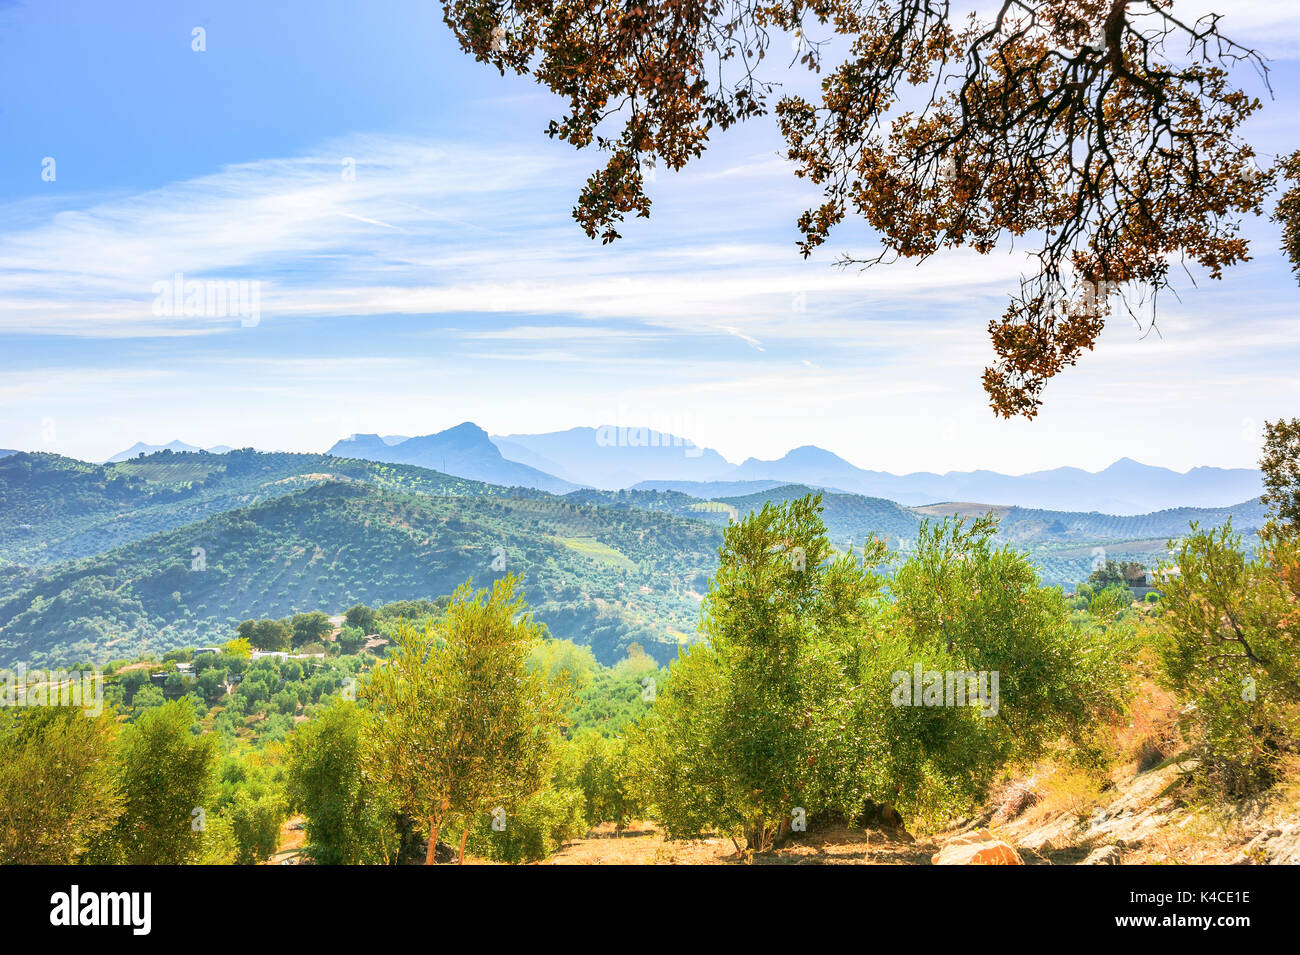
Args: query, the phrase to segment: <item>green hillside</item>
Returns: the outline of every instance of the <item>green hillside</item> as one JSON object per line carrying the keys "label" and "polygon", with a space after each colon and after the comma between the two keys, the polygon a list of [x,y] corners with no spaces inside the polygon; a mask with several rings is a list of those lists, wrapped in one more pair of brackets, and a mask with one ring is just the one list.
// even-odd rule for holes
{"label": "green hillside", "polygon": [[[613,660],[634,640],[664,661],[696,631],[698,602],[714,565],[721,527],[771,501],[788,501],[810,492],[799,484],[709,502],[673,491],[575,491],[563,496],[473,482],[416,467],[313,455],[241,451],[222,455],[164,452],[111,465],[94,465],[54,455],[21,453],[0,459],[0,662],[100,658],[224,639],[239,619],[317,610],[337,613],[352,604],[441,596],[470,576],[484,581],[501,546],[508,570],[523,573],[526,597],[555,635],[591,646],[601,660]],[[1154,566],[1164,558],[1167,540],[1185,535],[1190,521],[1219,526],[1231,516],[1241,532],[1262,525],[1264,509],[1255,500],[1232,508],[1170,510],[1130,517],[998,507],[1001,540],[1027,552],[1046,583],[1069,587],[1086,578],[1099,557]],[[832,543],[842,551],[876,535],[902,551],[914,543],[921,520],[983,511],[980,504],[911,507],[854,494],[827,493],[823,515]],[[190,570],[201,554],[206,570]]]}
{"label": "green hillside", "polygon": [[719,531],[705,524],[637,510],[622,511],[568,503],[556,497],[456,497],[404,494],[358,483],[329,482],[155,535],[97,557],[27,570],[11,568],[0,575],[0,663],[78,658],[102,659],[227,639],[238,620],[318,609],[339,612],[357,601],[370,604],[443,595],[471,576],[481,584],[500,574],[493,565],[522,576],[525,597],[554,635],[590,645],[600,660],[617,660],[634,640],[661,661],[674,656],[679,639],[696,631],[698,598],[716,561]]}
{"label": "green hillside", "polygon": [[[822,515],[832,542],[839,550],[851,545],[859,549],[868,536],[879,537],[896,546],[898,540],[914,540],[922,520],[907,508],[892,501],[854,494],[824,492],[823,497],[825,509]],[[766,501],[779,502],[793,500],[808,494],[811,489],[801,485],[789,485],[740,497],[722,498],[720,502],[735,508],[739,518],[761,508]]]}
{"label": "green hillside", "polygon": [[360,481],[386,489],[454,496],[528,496],[526,489],[509,489],[458,478],[421,468],[309,454],[269,453],[241,450],[222,455],[163,452],[115,464],[95,465],[52,454],[20,453],[0,459],[0,566],[9,563],[41,566],[93,555],[217,514],[328,481]]}
{"label": "green hillside", "polygon": [[[787,485],[747,495],[705,500],[678,492],[641,490],[603,491],[589,490],[570,492],[565,500],[580,500],[618,508],[651,510],[707,522],[720,526],[760,509],[765,503],[789,501],[817,491],[802,485]],[[921,519],[909,509],[892,501],[845,493],[822,492],[824,505],[823,517],[832,541],[842,549],[850,541],[859,549],[867,536],[884,537],[896,542],[899,538],[914,539]]]}
{"label": "green hillside", "polygon": [[[906,507],[893,501],[854,494],[823,492],[823,518],[832,541],[838,549],[859,548],[869,536],[883,537],[894,551],[914,543],[922,520],[936,521],[952,515],[971,517],[992,510],[999,519],[998,540],[1026,552],[1045,583],[1070,588],[1088,577],[1098,556],[1122,562],[1135,561],[1151,568],[1165,558],[1168,542],[1186,535],[1193,520],[1203,527],[1220,526],[1231,518],[1235,527],[1246,534],[1263,526],[1267,511],[1257,499],[1226,508],[1175,508],[1143,515],[1120,516],[1089,512],[1073,512],[963,504]],[[723,525],[761,508],[765,502],[789,501],[813,492],[804,485],[789,485],[738,497],[728,497],[706,501],[673,491],[632,490],[615,492],[585,491],[568,494],[618,507],[651,509]]]}

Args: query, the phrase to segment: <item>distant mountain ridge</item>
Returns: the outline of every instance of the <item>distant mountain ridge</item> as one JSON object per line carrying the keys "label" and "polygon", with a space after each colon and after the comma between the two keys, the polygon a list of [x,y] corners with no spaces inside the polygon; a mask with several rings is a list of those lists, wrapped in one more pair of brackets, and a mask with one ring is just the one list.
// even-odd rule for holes
{"label": "distant mountain ridge", "polygon": [[484,430],[471,422],[464,423],[435,434],[401,439],[397,436],[381,437],[377,434],[354,434],[334,444],[327,453],[331,455],[385,463],[413,465],[468,479],[505,486],[521,486],[560,494],[575,489],[580,485],[534,467],[505,458]]}
{"label": "distant mountain ridge", "polygon": [[911,506],[952,501],[982,501],[1004,506],[1133,515],[1180,507],[1227,507],[1258,496],[1263,491],[1260,473],[1252,469],[1194,468],[1185,473],[1143,464],[1126,457],[1095,473],[1069,466],[1014,476],[989,470],[897,474],[860,468],[832,452],[814,445],[799,446],[774,461],[751,457],[735,466],[713,449],[698,446],[688,439],[650,429],[604,426],[538,434],[497,435],[491,438],[506,458],[599,489],[673,490],[704,498],[758,492],[785,484],[798,484],[889,499]]}
{"label": "distant mountain ridge", "polygon": [[738,468],[737,479],[778,479],[891,499],[910,505],[952,501],[978,501],[1029,508],[1135,514],[1181,507],[1225,507],[1259,496],[1263,490],[1260,472],[1249,469],[1194,468],[1185,474],[1123,458],[1096,473],[1069,466],[1015,476],[987,470],[938,474],[923,472],[901,475],[860,469],[835,455],[813,446],[796,449],[777,461],[748,460]]}
{"label": "distant mountain ridge", "polygon": [[492,440],[506,457],[538,467],[577,483],[608,490],[627,488],[648,479],[715,481],[735,468],[715,450],[699,447],[690,439],[648,428],[603,425],[599,427],[580,427],[558,432],[493,436]]}
{"label": "distant mountain ridge", "polygon": [[[466,422],[444,431],[422,436],[355,434],[334,444],[328,454],[378,462],[418,466],[476,481],[563,493],[585,486],[600,489],[672,490],[703,498],[742,495],[794,484],[893,500],[908,506],[967,501],[1025,508],[1130,515],[1182,507],[1211,508],[1230,506],[1259,496],[1263,489],[1260,471],[1244,468],[1195,467],[1184,473],[1123,457],[1097,473],[1067,466],[1014,476],[986,469],[968,471],[895,473],[861,468],[829,450],[813,445],[799,446],[773,461],[750,457],[738,465],[687,438],[649,428],[606,425],[535,434],[490,435],[473,422]],[[108,460],[113,463],[162,450],[197,451],[196,447],[175,441],[163,446],[140,443]],[[225,453],[228,447],[210,448],[209,453]]]}
{"label": "distant mountain ridge", "polygon": [[1128,515],[1185,507],[1214,508],[1231,506],[1257,497],[1263,492],[1261,473],[1250,469],[1193,468],[1185,474],[1123,458],[1098,473],[1067,467],[1011,476],[988,470],[939,474],[920,472],[903,475],[861,469],[822,449],[805,446],[775,461],[746,460],[729,479],[702,481],[651,479],[632,485],[635,490],[672,490],[702,498],[757,492],[788,483],[889,499],[911,506],[945,502],[978,501],[1001,506]]}

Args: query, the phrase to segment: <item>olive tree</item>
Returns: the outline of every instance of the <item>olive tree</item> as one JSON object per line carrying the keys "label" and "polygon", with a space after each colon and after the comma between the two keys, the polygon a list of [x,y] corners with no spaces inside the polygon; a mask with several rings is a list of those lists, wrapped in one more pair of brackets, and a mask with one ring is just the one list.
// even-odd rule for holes
{"label": "olive tree", "polygon": [[453,815],[460,825],[460,861],[464,861],[465,841],[474,821],[501,805],[519,803],[544,788],[549,776],[565,701],[564,686],[531,667],[530,658],[543,637],[544,627],[533,622],[521,598],[516,595],[517,578],[510,574],[477,592],[469,581],[456,590],[441,622],[420,631],[408,625],[399,626],[383,666],[377,667],[362,691],[373,717],[369,740],[376,771],[390,788],[400,810],[427,824],[429,836],[426,863],[433,864],[438,837],[445,821]]}

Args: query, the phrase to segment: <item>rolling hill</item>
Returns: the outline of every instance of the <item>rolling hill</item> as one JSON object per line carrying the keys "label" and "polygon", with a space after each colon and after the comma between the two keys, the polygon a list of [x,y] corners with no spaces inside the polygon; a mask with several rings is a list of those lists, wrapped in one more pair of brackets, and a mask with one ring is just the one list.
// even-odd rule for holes
{"label": "rolling hill", "polygon": [[[944,504],[907,508],[892,501],[858,495],[823,492],[823,517],[835,547],[860,546],[867,535],[885,538],[892,550],[911,546],[922,521],[993,513],[998,519],[998,542],[1026,552],[1046,584],[1070,588],[1087,578],[1097,558],[1155,566],[1167,557],[1168,542],[1184,536],[1193,521],[1204,527],[1219,526],[1230,520],[1249,546],[1251,533],[1264,525],[1268,516],[1258,497],[1224,508],[1175,508],[1139,515],[1115,515],[1092,512],[1057,511],[976,504]],[[716,501],[742,516],[760,507],[766,500],[788,500],[809,493],[810,487],[796,485]]]}
{"label": "rolling hill", "polygon": [[205,451],[214,454],[224,453],[232,449],[226,446],[220,446],[204,449],[177,440],[162,445],[152,445],[142,442],[138,442],[131,447],[110,457],[106,463],[116,463],[138,457],[142,455],[147,456],[162,451],[170,451],[176,453],[193,453]]}
{"label": "rolling hill", "polygon": [[[224,454],[164,452],[100,466],[49,454],[20,453],[0,459],[0,661],[95,658],[223,639],[240,618],[322,609],[337,613],[354,603],[443,596],[469,576],[486,581],[499,546],[510,570],[523,572],[525,594],[553,633],[593,646],[602,660],[615,659],[633,638],[662,660],[695,633],[699,600],[714,566],[722,526],[771,502],[809,494],[809,486],[796,484],[706,499],[673,490],[575,490],[563,495],[474,481],[413,466],[319,455],[264,453],[245,449]],[[1133,517],[956,502],[909,507],[883,498],[823,491],[824,518],[835,547],[859,549],[868,536],[882,537],[894,551],[909,549],[923,521],[995,512],[1002,542],[1027,552],[1046,583],[1070,587],[1087,577],[1097,556],[1153,566],[1165,557],[1166,541],[1184,535],[1191,520],[1210,527],[1232,518],[1237,530],[1248,534],[1266,519],[1258,498],[1227,508],[1174,508]],[[190,571],[199,554],[205,569]]]}
{"label": "rolling hill", "polygon": [[[923,520],[937,521],[947,517],[972,517],[992,512],[999,520],[998,541],[1027,553],[1045,583],[1071,588],[1088,577],[1098,557],[1153,567],[1166,558],[1168,542],[1186,534],[1192,521],[1204,527],[1224,525],[1230,518],[1248,545],[1251,533],[1264,525],[1267,511],[1257,498],[1224,508],[1173,508],[1141,515],[1112,515],[1095,512],[1054,511],[970,503],[954,503],[907,507],[890,500],[821,490],[824,508],[822,518],[837,549],[860,548],[868,537],[883,537],[894,552],[912,545]],[[761,508],[765,502],[790,500],[818,490],[804,485],[786,485],[749,494],[702,499],[676,491],[630,490],[611,492],[587,490],[565,496],[611,507],[656,510],[721,525]]]}
{"label": "rolling hill", "polygon": [[416,467],[340,458],[319,454],[265,453],[244,449],[223,455],[163,452],[114,464],[96,465],[52,454],[22,453],[0,459],[0,562],[41,566],[96,554],[203,518],[328,481],[358,481],[393,490],[453,496],[524,496],[539,493],[480,483]]}
{"label": "rolling hill", "polygon": [[0,572],[0,663],[93,660],[227,640],[238,620],[322,608],[339,611],[358,601],[372,604],[444,595],[471,576],[481,585],[507,571],[521,575],[525,597],[552,634],[591,646],[601,660],[613,662],[635,641],[663,662],[675,655],[679,642],[692,640],[698,616],[699,596],[715,563],[720,531],[706,524],[639,510],[617,510],[570,503],[553,497],[445,497],[395,492],[360,483],[328,482],[173,529],[91,558],[35,569],[8,568]]}

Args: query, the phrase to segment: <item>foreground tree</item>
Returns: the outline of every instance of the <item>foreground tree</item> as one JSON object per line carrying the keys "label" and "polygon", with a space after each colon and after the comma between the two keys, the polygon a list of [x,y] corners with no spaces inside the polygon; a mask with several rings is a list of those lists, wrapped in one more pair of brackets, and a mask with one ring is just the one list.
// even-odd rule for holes
{"label": "foreground tree", "polygon": [[612,821],[618,834],[632,821],[645,815],[645,808],[640,799],[641,789],[637,781],[627,742],[624,737],[605,737],[593,730],[583,730],[573,736],[566,744],[562,757],[560,775],[569,786],[582,792],[584,816],[589,827]]}
{"label": "foreground tree", "polygon": [[1300,277],[1300,149],[1278,162],[1278,169],[1287,187],[1277,204],[1272,219],[1283,226],[1282,250],[1292,265],[1293,271]]}
{"label": "foreground tree", "polygon": [[673,664],[668,685],[632,738],[646,792],[671,836],[694,836],[713,828],[745,841],[747,848],[762,852],[781,840],[798,819],[829,809],[855,814],[865,796],[849,770],[863,750],[856,725],[850,721],[854,675],[849,667],[855,635],[877,631],[882,580],[869,568],[884,558],[884,545],[877,541],[865,566],[848,553],[835,558],[819,515],[820,496],[766,506],[725,530],[720,565],[702,609],[702,629],[709,643],[695,646]]}
{"label": "foreground tree", "polygon": [[224,809],[223,814],[230,822],[238,849],[235,862],[242,865],[260,864],[270,858],[276,851],[279,845],[281,829],[286,819],[286,814],[283,801],[278,793],[255,796],[241,793],[230,806]]}
{"label": "foreground tree", "polygon": [[630,735],[647,795],[671,836],[686,837],[716,830],[742,838],[751,850],[769,849],[802,818],[854,819],[870,804],[890,804],[921,825],[936,825],[980,802],[1002,766],[1034,758],[1062,739],[1085,743],[1098,721],[1119,710],[1123,650],[1071,630],[1060,590],[1042,588],[1024,556],[991,546],[992,520],[922,527],[914,553],[887,583],[874,569],[886,558],[883,544],[873,544],[861,560],[852,554],[833,555],[819,514],[820,498],[806,498],[766,508],[725,529],[719,570],[705,602],[703,628],[709,640],[678,659],[651,713]]}
{"label": "foreground tree", "polygon": [[[911,706],[893,706],[878,718],[889,736],[889,773],[900,805],[935,819],[944,811],[982,800],[1001,766],[1028,763],[1067,740],[1069,758],[1086,762],[1104,759],[1096,732],[1121,714],[1124,702],[1125,668],[1133,650],[1124,631],[1078,631],[1068,624],[1069,609],[1059,588],[1044,588],[1025,554],[995,544],[996,522],[992,518],[922,525],[915,550],[890,581],[897,616],[891,624],[892,638],[903,642],[902,663],[923,675],[920,701],[913,681]],[[957,722],[949,722],[942,712],[951,709],[948,674],[976,674],[976,689],[991,689],[991,699],[974,701]],[[943,686],[931,705],[928,672],[944,676]]]}
{"label": "foreground tree", "polygon": [[549,777],[566,695],[564,686],[530,667],[529,658],[543,638],[544,628],[532,621],[521,598],[515,595],[516,577],[506,575],[489,589],[475,591],[469,582],[456,589],[442,623],[420,632],[406,625],[398,629],[384,664],[375,670],[363,691],[374,716],[369,741],[376,771],[390,789],[400,810],[428,824],[429,836],[426,863],[432,864],[442,825],[453,814],[460,823],[460,862],[464,861],[465,841],[473,822],[500,806],[516,805],[543,788]]}
{"label": "foreground tree", "polygon": [[194,710],[186,698],[149,709],[123,731],[116,767],[117,781],[124,800],[121,816],[92,852],[93,861],[114,864],[173,865],[190,863],[202,850],[208,812],[215,814],[217,739],[210,734],[199,735]]}
{"label": "foreground tree", "polygon": [[1274,520],[1284,528],[1300,531],[1300,419],[1280,419],[1275,422],[1265,422],[1265,441],[1263,457],[1260,462],[1265,490],[1261,500],[1270,506]]}
{"label": "foreground tree", "polygon": [[1239,221],[1259,211],[1275,176],[1255,166],[1253,150],[1238,133],[1260,102],[1231,84],[1231,68],[1246,64],[1265,76],[1262,58],[1221,34],[1217,14],[1183,20],[1168,0],[1004,0],[966,17],[944,0],[818,0],[790,3],[659,0],[606,4],[577,0],[444,0],[444,15],[464,50],[501,71],[528,74],[567,102],[567,111],[546,132],[581,149],[595,142],[610,158],[586,183],[573,214],[589,236],[613,242],[626,215],[649,216],[644,170],[657,162],[677,170],[702,153],[712,132],[768,112],[775,82],[760,73],[777,37],[794,36],[793,61],[819,73],[824,64],[821,37],[836,33],[847,40],[847,53],[822,81],[819,101],[785,95],[775,108],[797,174],[822,188],[824,202],[800,216],[801,250],[808,256],[848,216],[862,217],[882,238],[883,252],[860,263],[923,257],[960,245],[985,253],[1026,233],[1037,238],[1036,266],[1002,316],[988,324],[998,361],[984,372],[984,386],[998,414],[1034,416],[1046,382],[1093,346],[1117,297],[1130,305],[1169,287],[1171,266],[1193,262],[1214,278],[1248,256]]}
{"label": "foreground tree", "polygon": [[118,726],[109,712],[91,718],[80,707],[35,707],[21,711],[0,706],[0,864],[39,865],[77,863],[98,837],[111,828],[121,811],[122,802],[113,767]]}
{"label": "foreground tree", "polygon": [[307,852],[319,864],[375,864],[395,861],[398,855],[399,841],[395,815],[384,786],[377,779],[367,778],[363,745],[365,714],[355,703],[338,699],[320,714],[296,728],[287,745],[287,796],[291,806],[306,816]]}
{"label": "foreground tree", "polygon": [[1300,740],[1300,623],[1295,608],[1300,599],[1300,541],[1276,527],[1263,531],[1253,560],[1243,551],[1241,538],[1228,526],[1203,532],[1193,525],[1192,533],[1181,541],[1175,555],[1176,573],[1163,573],[1159,649],[1165,681],[1192,704],[1183,714],[1186,732],[1200,759],[1197,774],[1215,791],[1241,797],[1266,788],[1278,779],[1280,758]]}

